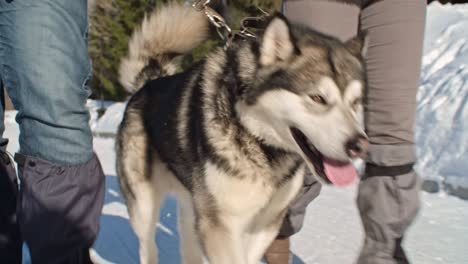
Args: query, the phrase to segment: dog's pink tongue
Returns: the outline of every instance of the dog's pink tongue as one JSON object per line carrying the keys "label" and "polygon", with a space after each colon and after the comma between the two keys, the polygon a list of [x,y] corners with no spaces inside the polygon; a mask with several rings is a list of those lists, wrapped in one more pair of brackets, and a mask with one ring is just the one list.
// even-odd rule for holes
{"label": "dog's pink tongue", "polygon": [[357,177],[357,172],[354,166],[350,162],[346,163],[342,163],[331,160],[324,158],[323,161],[325,174],[332,183],[338,186],[345,186],[351,184]]}

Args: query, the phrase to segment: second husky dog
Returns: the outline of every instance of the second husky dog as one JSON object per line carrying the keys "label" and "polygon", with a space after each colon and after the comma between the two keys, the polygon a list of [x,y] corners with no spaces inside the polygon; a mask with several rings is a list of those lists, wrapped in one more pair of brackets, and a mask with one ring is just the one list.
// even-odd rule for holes
{"label": "second husky dog", "polygon": [[208,55],[206,59],[185,72],[174,74],[176,57],[190,51],[208,37],[209,23],[204,14],[186,6],[171,4],[160,9],[144,20],[140,28],[133,35],[129,44],[129,53],[121,65],[121,82],[130,91],[135,92],[129,101],[117,137],[117,168],[120,185],[128,207],[131,224],[140,242],[140,263],[157,263],[158,255],[154,240],[160,205],[167,193],[174,193],[179,201],[179,222],[182,259],[184,263],[203,263],[203,255],[213,264],[257,264],[268,246],[276,236],[289,203],[295,198],[302,185],[305,172],[310,169],[321,182],[345,185],[354,180],[357,174],[348,160],[360,155],[366,150],[367,141],[358,119],[364,88],[366,84],[361,51],[363,47],[362,39],[358,37],[344,44],[333,38],[322,35],[300,25],[292,25],[280,14],[273,15],[262,34],[257,40],[237,41],[227,50],[217,49]]}

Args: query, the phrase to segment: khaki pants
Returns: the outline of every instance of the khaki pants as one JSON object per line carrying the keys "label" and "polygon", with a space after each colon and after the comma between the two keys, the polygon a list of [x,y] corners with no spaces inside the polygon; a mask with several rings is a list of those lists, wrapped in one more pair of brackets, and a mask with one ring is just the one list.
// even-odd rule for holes
{"label": "khaki pants", "polygon": [[[365,116],[366,131],[371,143],[366,161],[366,172],[360,182],[357,203],[365,231],[365,241],[358,263],[408,263],[400,244],[405,231],[416,215],[419,207],[419,180],[412,167],[416,160],[413,135],[416,101],[416,95],[419,82],[426,9],[426,0],[416,0],[349,1],[345,3],[337,0],[290,0],[283,3],[284,14],[292,21],[302,23],[319,31],[336,37],[344,41],[356,35],[359,30],[366,31],[369,37],[369,43],[366,59],[369,88],[366,99]],[[303,193],[291,207],[289,216],[285,221],[280,236],[289,236],[298,231],[302,223],[302,218],[297,215],[305,211],[305,207],[297,208],[297,205],[305,205],[318,195],[320,188],[311,188],[310,178],[305,185]]]}

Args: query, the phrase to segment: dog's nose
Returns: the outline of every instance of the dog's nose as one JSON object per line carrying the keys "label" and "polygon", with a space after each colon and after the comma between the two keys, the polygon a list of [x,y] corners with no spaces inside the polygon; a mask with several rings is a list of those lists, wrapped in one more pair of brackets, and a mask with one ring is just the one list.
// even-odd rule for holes
{"label": "dog's nose", "polygon": [[364,136],[363,135],[359,135],[354,137],[346,143],[346,150],[348,154],[351,158],[356,158],[366,153],[368,149],[369,143],[368,139]]}

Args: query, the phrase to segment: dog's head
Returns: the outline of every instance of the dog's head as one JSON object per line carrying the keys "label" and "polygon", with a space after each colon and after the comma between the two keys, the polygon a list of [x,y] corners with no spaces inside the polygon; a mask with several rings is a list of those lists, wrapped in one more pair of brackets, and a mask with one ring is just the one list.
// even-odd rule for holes
{"label": "dog's head", "polygon": [[[345,185],[355,178],[355,173],[349,159],[358,157],[366,151],[368,142],[362,126],[362,102],[366,85],[365,70],[362,58],[365,39],[361,35],[344,43],[299,25],[291,26],[284,16],[277,14],[271,19],[258,43],[258,51],[255,56],[257,65],[252,83],[236,106],[242,123],[249,131],[267,143],[280,148],[299,153],[321,182]],[[244,67],[240,58],[240,67]]]}

